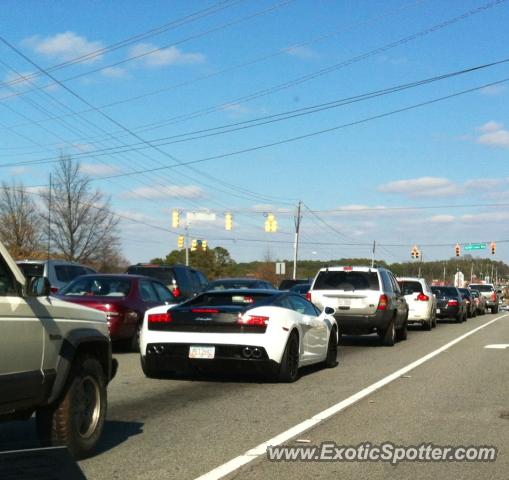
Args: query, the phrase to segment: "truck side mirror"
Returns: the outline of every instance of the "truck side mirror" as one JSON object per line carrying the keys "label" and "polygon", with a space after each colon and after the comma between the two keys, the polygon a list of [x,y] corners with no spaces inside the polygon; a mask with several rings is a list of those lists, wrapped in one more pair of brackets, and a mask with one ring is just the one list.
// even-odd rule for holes
{"label": "truck side mirror", "polygon": [[51,285],[47,277],[30,277],[28,284],[27,295],[30,297],[45,297],[50,295],[51,291]]}

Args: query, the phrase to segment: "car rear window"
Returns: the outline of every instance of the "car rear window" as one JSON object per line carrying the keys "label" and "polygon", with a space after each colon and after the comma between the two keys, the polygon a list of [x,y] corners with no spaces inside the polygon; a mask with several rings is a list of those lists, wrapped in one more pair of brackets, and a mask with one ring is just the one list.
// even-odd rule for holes
{"label": "car rear window", "polygon": [[26,263],[17,263],[18,266],[22,271],[25,277],[42,277],[44,273],[44,264]]}
{"label": "car rear window", "polygon": [[195,297],[186,303],[186,305],[199,306],[245,306],[263,302],[273,296],[273,294],[267,293],[267,294],[260,292],[246,292],[245,294],[242,292],[235,292],[227,293],[225,290],[220,292],[206,292]]}
{"label": "car rear window", "polygon": [[136,265],[128,267],[127,272],[129,274],[133,274],[145,276],[157,279],[166,285],[171,285],[174,281],[174,276],[172,267],[148,266],[138,266]]}
{"label": "car rear window", "polygon": [[423,289],[421,283],[416,281],[400,281],[398,282],[399,284],[403,295],[408,295],[416,293],[422,293]]}
{"label": "car rear window", "polygon": [[207,288],[211,290],[241,289],[256,288],[260,288],[260,286],[256,280],[239,280],[237,281],[232,280],[228,281],[214,281],[210,283]]}
{"label": "car rear window", "polygon": [[66,296],[79,296],[124,297],[128,295],[131,289],[132,282],[128,279],[111,277],[85,277],[77,279],[62,289],[59,293],[59,295]]}
{"label": "car rear window", "polygon": [[457,288],[453,287],[432,287],[432,292],[438,297],[454,297],[458,296],[458,292]]}
{"label": "car rear window", "polygon": [[469,288],[472,289],[482,292],[490,292],[494,291],[494,287],[490,285],[470,285]]}
{"label": "car rear window", "polygon": [[345,271],[324,271],[319,273],[317,278],[313,287],[314,290],[344,290],[348,291],[361,290],[379,290],[379,282],[377,272]]}

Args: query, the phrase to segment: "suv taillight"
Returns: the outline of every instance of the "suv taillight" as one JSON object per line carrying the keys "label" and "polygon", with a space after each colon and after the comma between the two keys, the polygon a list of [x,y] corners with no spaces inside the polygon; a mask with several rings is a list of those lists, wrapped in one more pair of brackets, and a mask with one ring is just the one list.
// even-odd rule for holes
{"label": "suv taillight", "polygon": [[389,302],[389,299],[387,295],[383,294],[381,295],[380,296],[379,303],[377,309],[378,310],[387,310]]}
{"label": "suv taillight", "polygon": [[181,296],[182,294],[181,290],[177,287],[176,286],[173,290],[173,295],[177,298]]}
{"label": "suv taillight", "polygon": [[497,300],[497,296],[496,292],[493,292],[491,297],[492,301],[496,302]]}
{"label": "suv taillight", "polygon": [[312,301],[311,298],[312,298],[311,296],[311,292],[307,292],[306,295],[306,299],[311,302]]}
{"label": "suv taillight", "polygon": [[416,299],[419,301],[429,301],[429,296],[428,296],[421,292],[417,297]]}
{"label": "suv taillight", "polygon": [[448,306],[459,306],[459,303],[457,299],[450,299],[448,302]]}

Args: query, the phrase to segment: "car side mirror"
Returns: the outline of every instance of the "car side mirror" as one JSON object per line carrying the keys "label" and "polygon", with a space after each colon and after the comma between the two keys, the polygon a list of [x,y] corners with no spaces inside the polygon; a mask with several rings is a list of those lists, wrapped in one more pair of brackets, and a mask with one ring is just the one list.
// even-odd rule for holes
{"label": "car side mirror", "polygon": [[324,310],[324,312],[328,315],[334,315],[336,313],[336,309],[332,307],[328,306],[326,306]]}
{"label": "car side mirror", "polygon": [[50,295],[51,291],[51,285],[47,277],[32,277],[29,279],[27,291],[27,296],[32,297],[45,297]]}

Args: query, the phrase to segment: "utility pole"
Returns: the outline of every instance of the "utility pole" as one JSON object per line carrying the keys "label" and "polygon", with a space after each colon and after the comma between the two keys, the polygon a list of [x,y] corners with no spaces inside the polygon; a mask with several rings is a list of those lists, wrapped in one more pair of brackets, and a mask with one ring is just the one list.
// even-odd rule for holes
{"label": "utility pole", "polygon": [[301,206],[302,202],[300,200],[297,207],[297,214],[294,218],[295,224],[295,231],[294,250],[293,273],[293,278],[295,281],[296,277],[297,270],[298,250],[299,242],[300,226],[302,218],[301,213]]}
{"label": "utility pole", "polygon": [[491,270],[490,283],[494,283],[493,280],[494,266],[492,263],[491,268]]}
{"label": "utility pole", "polygon": [[473,274],[474,264],[472,261],[471,266],[470,282],[471,284],[473,281]]}
{"label": "utility pole", "polygon": [[376,246],[376,242],[375,240],[373,241],[372,256],[371,266],[372,268],[374,267],[375,259]]}
{"label": "utility pole", "polygon": [[47,235],[48,233],[47,248],[47,260],[50,260],[51,238],[51,220],[52,198],[52,176],[50,172],[49,177],[49,186],[48,207],[48,230]]}
{"label": "utility pole", "polygon": [[420,253],[420,260],[418,272],[418,278],[421,278],[421,268],[423,260],[423,251],[421,248]]}
{"label": "utility pole", "polygon": [[189,236],[188,227],[189,225],[186,221],[185,230],[185,258],[186,266],[189,266]]}
{"label": "utility pole", "polygon": [[443,275],[443,283],[445,286],[446,274],[446,262],[444,262]]}

